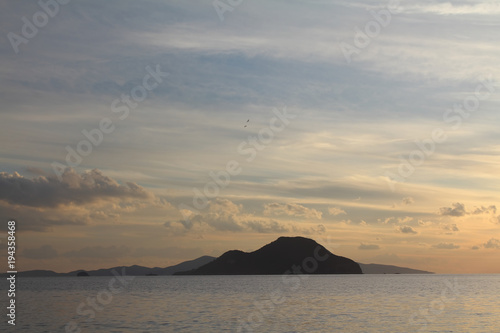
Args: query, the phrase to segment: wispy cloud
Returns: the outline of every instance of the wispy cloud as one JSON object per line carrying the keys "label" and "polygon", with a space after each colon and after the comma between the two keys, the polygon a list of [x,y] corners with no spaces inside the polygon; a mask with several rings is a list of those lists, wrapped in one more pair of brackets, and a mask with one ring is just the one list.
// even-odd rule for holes
{"label": "wispy cloud", "polygon": [[443,225],[443,229],[449,231],[453,232],[457,232],[459,231],[459,227],[458,229],[457,224],[445,224],[447,225]]}
{"label": "wispy cloud", "polygon": [[294,203],[289,203],[285,204],[279,203],[273,203],[265,205],[264,212],[265,215],[282,215],[298,217],[318,219],[322,219],[322,212],[318,211],[315,209],[306,207],[302,205]]}
{"label": "wispy cloud", "polygon": [[460,217],[467,215],[477,215],[486,214],[491,215],[496,214],[496,207],[495,205],[475,207],[474,210],[470,211],[466,210],[465,205],[461,203],[457,202],[452,204],[452,207],[441,207],[439,210],[439,215],[446,216]]}
{"label": "wispy cloud", "polygon": [[439,213],[440,215],[445,216],[449,216],[458,217],[466,215],[466,212],[464,204],[458,203],[459,202],[452,204],[452,208],[448,207],[444,207],[440,208]]}
{"label": "wispy cloud", "polygon": [[500,6],[498,3],[492,2],[469,4],[454,4],[450,2],[445,2],[441,3],[426,4],[422,4],[412,5],[414,4],[406,5],[407,4],[402,5],[402,11],[406,13],[428,13],[440,15],[496,15],[500,14]]}
{"label": "wispy cloud", "polygon": [[163,225],[170,230],[180,232],[182,231],[181,224],[185,230],[192,230],[192,232],[202,232],[203,228],[206,227],[219,231],[240,232],[245,232],[252,231],[260,233],[286,233],[290,231],[290,226],[279,221],[267,217],[263,217],[249,213],[243,211],[243,205],[234,203],[230,200],[222,198],[217,198],[214,200],[210,201],[207,211],[198,214],[188,211],[182,212],[186,216],[186,220],[176,221],[168,221]]}
{"label": "wispy cloud", "polygon": [[380,246],[375,244],[365,244],[363,243],[358,246],[359,251],[360,250],[379,250],[380,248]]}
{"label": "wispy cloud", "polygon": [[329,214],[335,216],[339,215],[348,214],[343,209],[336,207],[329,207],[328,210]]}
{"label": "wispy cloud", "polygon": [[500,249],[500,240],[499,240],[495,238],[491,238],[491,239],[487,241],[484,245],[485,248],[490,249]]}
{"label": "wispy cloud", "polygon": [[416,234],[418,233],[415,229],[410,226],[404,225],[406,226],[401,226],[397,229],[400,233],[409,234]]}
{"label": "wispy cloud", "polygon": [[441,243],[434,245],[431,247],[438,249],[444,249],[449,250],[456,249],[460,248],[460,246],[453,243]]}

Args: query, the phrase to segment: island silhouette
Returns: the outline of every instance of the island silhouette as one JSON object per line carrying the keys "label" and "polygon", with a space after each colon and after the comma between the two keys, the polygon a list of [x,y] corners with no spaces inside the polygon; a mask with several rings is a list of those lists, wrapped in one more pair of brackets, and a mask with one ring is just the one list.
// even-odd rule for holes
{"label": "island silhouette", "polygon": [[360,265],[351,259],[335,255],[312,239],[301,237],[279,237],[278,239],[255,251],[249,253],[238,250],[230,250],[211,262],[192,270],[174,273],[176,275],[262,275],[285,274],[363,274]]}

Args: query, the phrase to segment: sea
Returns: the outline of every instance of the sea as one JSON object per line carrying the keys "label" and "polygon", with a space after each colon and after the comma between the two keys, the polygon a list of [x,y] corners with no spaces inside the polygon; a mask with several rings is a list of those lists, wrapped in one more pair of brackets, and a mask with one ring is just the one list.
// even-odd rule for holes
{"label": "sea", "polygon": [[213,333],[228,332],[323,332],[427,332],[500,333],[500,275],[398,275],[285,275],[263,276],[153,276],[125,277],[116,271],[116,276],[96,277],[16,278],[15,326],[8,324],[7,283],[1,283],[2,322],[0,332],[187,332]]}

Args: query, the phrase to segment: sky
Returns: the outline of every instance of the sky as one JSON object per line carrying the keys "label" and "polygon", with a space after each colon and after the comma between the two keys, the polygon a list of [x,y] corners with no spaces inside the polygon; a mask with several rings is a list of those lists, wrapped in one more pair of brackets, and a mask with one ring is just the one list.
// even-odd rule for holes
{"label": "sky", "polygon": [[205,255],[218,256],[230,249],[253,251],[283,235],[311,237],[334,253],[364,263],[391,264],[442,273],[500,273],[500,180],[498,176],[500,107],[500,3],[492,1],[333,1],[195,0],[191,1],[129,0],[43,0],[39,2],[1,1],[0,88],[0,217],[3,227],[0,236],[0,259],[6,263],[6,222],[16,220],[17,270],[47,269],[62,272],[137,264],[150,267],[164,267]]}

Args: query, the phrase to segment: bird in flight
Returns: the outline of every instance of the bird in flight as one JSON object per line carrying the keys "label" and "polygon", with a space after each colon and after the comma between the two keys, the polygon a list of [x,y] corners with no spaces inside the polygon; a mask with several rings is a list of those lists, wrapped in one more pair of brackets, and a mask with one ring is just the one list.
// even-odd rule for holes
{"label": "bird in flight", "polygon": [[[246,122],[247,124],[249,122],[249,118]],[[245,129],[247,126],[248,125],[244,125]]]}

